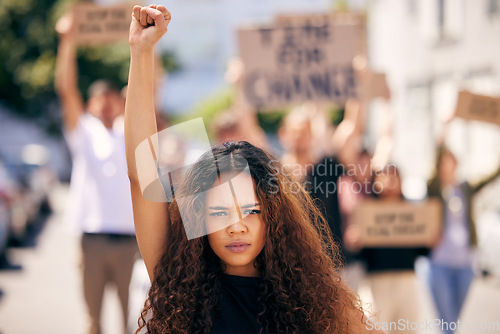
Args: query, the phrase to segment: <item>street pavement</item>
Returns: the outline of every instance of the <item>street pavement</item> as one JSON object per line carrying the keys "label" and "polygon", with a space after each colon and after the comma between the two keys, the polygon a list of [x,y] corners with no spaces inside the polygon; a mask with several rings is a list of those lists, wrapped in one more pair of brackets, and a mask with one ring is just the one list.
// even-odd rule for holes
{"label": "street pavement", "polygon": [[[47,221],[43,230],[37,239],[35,247],[21,248],[10,248],[8,254],[9,259],[12,265],[19,265],[23,268],[16,270],[0,270],[0,288],[3,292],[0,302],[0,334],[82,334],[86,332],[87,321],[84,304],[79,266],[79,236],[70,234],[62,222],[62,214],[67,196],[67,186],[61,186],[54,190],[51,197],[51,201],[54,211]],[[115,292],[110,289],[106,291],[102,313],[104,334],[117,334],[122,333],[118,298]]]}
{"label": "street pavement", "polygon": [[[54,212],[47,220],[33,247],[9,248],[8,257],[13,266],[20,265],[20,269],[0,270],[0,334],[6,334],[82,334],[86,332],[87,322],[81,287],[81,281],[79,267],[79,237],[68,232],[62,221],[62,214],[67,196],[67,185],[55,187],[51,197]],[[461,316],[462,329],[456,334],[500,334],[500,278],[488,277],[490,278],[475,278]],[[106,292],[102,314],[103,334],[117,334],[122,333],[118,299],[114,290],[110,287]],[[437,317],[426,286],[420,281],[419,307],[422,322],[433,322],[431,327],[415,331],[415,333],[440,334],[435,323]],[[360,295],[368,309],[372,302],[371,294],[366,284],[361,284]],[[140,305],[132,305],[139,310],[143,300]],[[468,326],[470,330],[465,330],[464,324]]]}

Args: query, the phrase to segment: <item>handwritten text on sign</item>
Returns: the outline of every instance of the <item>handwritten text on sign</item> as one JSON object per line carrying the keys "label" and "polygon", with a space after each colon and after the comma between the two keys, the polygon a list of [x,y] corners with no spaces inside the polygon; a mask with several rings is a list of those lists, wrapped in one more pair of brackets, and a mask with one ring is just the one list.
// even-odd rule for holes
{"label": "handwritten text on sign", "polygon": [[460,91],[458,97],[456,112],[455,116],[471,120],[483,121],[500,125],[500,98],[488,96],[473,94],[467,91]]}
{"label": "handwritten text on sign", "polygon": [[410,247],[429,246],[434,242],[439,234],[441,227],[441,203],[436,200],[432,199],[418,205],[403,201],[397,202],[391,202],[371,200],[362,203],[355,209],[354,216],[354,222],[360,228],[362,244],[366,247]]}
{"label": "handwritten text on sign", "polygon": [[331,20],[325,20],[321,24],[315,25],[309,24],[301,26],[282,26],[278,25],[244,29],[238,31],[240,55],[245,65],[246,73],[243,85],[244,96],[248,103],[257,107],[281,107],[296,103],[310,100],[319,101],[330,101],[342,104],[349,98],[356,97],[356,78],[352,65],[352,58],[361,51],[360,35],[361,29],[359,25],[347,24],[337,24]]}
{"label": "handwritten text on sign", "polygon": [[103,44],[127,39],[129,33],[132,10],[133,6],[129,4],[123,4],[112,6],[101,6],[91,3],[81,3],[76,5],[73,10],[76,23],[76,37],[79,44]]}

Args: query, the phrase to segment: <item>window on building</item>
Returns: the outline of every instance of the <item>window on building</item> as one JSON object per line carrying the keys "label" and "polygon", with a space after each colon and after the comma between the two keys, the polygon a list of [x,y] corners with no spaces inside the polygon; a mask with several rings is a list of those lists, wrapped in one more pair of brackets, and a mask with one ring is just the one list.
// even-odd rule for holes
{"label": "window on building", "polygon": [[499,0],[487,0],[487,14],[491,17],[496,16],[499,14],[500,10],[500,5]]}
{"label": "window on building", "polygon": [[430,83],[426,81],[427,82],[421,82],[413,83],[408,86],[407,94],[408,98],[409,110],[411,113],[412,117],[424,119],[426,123],[430,115],[431,102],[430,87]]}
{"label": "window on building", "polygon": [[437,16],[438,36],[439,40],[444,41],[451,41],[455,40],[460,39],[463,32],[464,16],[464,4],[463,0],[437,0]]}
{"label": "window on building", "polygon": [[408,15],[413,18],[417,16],[418,12],[418,0],[407,0],[407,5]]}

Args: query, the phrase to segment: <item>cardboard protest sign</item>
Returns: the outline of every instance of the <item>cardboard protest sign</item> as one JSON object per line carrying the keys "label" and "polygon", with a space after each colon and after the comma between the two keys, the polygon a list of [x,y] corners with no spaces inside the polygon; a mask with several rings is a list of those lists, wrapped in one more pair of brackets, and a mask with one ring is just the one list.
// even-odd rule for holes
{"label": "cardboard protest sign", "polygon": [[276,16],[274,22],[280,26],[306,26],[311,25],[315,26],[322,25],[329,22],[333,22],[335,24],[345,24],[354,25],[359,28],[360,40],[360,54],[365,55],[367,54],[366,31],[365,19],[361,14],[353,12],[330,12],[328,13],[318,13],[296,14],[280,14]]}
{"label": "cardboard protest sign", "polygon": [[242,28],[238,30],[239,53],[245,65],[245,75],[242,86],[243,94],[246,103],[258,108],[279,108],[306,101],[328,101],[340,104],[344,104],[347,99],[357,97],[357,89],[356,76],[352,66],[352,61],[355,55],[363,52],[363,28],[360,21],[344,20],[338,20],[332,15],[315,16],[311,21],[302,21],[302,17],[294,24],[284,25],[285,16],[274,24]]}
{"label": "cardboard protest sign", "polygon": [[474,94],[464,90],[459,92],[455,116],[470,120],[482,121],[495,124],[500,125],[500,98],[482,95]]}
{"label": "cardboard protest sign", "polygon": [[358,94],[362,100],[369,100],[380,97],[386,99],[390,99],[390,90],[387,83],[386,79],[386,75],[384,73],[372,72],[368,70],[369,72],[365,74],[359,75],[358,79],[360,83],[359,87]]}
{"label": "cardboard protest sign", "polygon": [[110,6],[102,6],[89,2],[77,3],[73,8],[73,12],[76,23],[76,37],[77,43],[85,45],[89,44],[96,45],[100,45],[128,39],[133,4],[122,4]]}
{"label": "cardboard protest sign", "polygon": [[360,204],[354,211],[354,223],[359,227],[361,235],[361,242],[364,247],[424,247],[432,245],[440,233],[442,224],[442,210],[440,201],[436,199],[430,199],[426,201],[418,204],[403,201],[393,202],[372,200],[368,200]]}

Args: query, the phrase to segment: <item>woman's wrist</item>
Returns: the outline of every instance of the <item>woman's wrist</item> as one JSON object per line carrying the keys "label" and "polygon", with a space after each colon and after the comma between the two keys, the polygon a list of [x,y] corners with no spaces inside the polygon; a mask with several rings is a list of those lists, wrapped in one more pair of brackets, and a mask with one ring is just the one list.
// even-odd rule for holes
{"label": "woman's wrist", "polygon": [[76,49],[76,43],[73,37],[72,36],[64,35],[60,35],[59,40],[59,46],[60,48],[71,49]]}
{"label": "woman's wrist", "polygon": [[134,45],[130,45],[130,51],[131,57],[136,58],[146,58],[153,57],[154,55],[154,46],[149,47],[143,46]]}
{"label": "woman's wrist", "polygon": [[131,52],[153,52],[156,44],[155,44],[137,42],[135,43],[129,43],[130,48]]}

